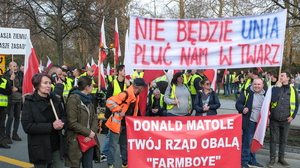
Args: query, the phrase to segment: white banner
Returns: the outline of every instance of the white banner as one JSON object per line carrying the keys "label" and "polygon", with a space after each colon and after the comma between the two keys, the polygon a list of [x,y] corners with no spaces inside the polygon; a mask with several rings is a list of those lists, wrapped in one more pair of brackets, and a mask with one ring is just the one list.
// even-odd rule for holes
{"label": "white banner", "polygon": [[29,38],[30,40],[30,30],[28,29],[22,29],[10,28],[6,28],[0,27],[0,54],[4,54],[21,55],[25,55],[26,45],[26,39]]}
{"label": "white banner", "polygon": [[278,12],[261,15],[241,17],[210,19],[196,19],[170,20],[146,18],[135,16],[131,16],[130,21],[130,37],[129,46],[132,65],[134,69],[217,69],[255,67],[262,67],[281,66],[284,46],[284,42],[286,22],[286,9]]}

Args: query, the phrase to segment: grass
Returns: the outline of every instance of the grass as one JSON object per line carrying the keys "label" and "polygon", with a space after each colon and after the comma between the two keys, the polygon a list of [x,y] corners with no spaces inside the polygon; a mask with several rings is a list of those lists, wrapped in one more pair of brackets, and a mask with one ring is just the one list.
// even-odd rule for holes
{"label": "grass", "polygon": [[[221,90],[219,95],[218,96],[219,99],[234,100],[235,100],[235,96],[233,92],[232,94],[231,92],[230,97],[225,97],[223,94],[223,92],[221,93],[222,90]],[[240,96],[239,93],[238,96]]]}

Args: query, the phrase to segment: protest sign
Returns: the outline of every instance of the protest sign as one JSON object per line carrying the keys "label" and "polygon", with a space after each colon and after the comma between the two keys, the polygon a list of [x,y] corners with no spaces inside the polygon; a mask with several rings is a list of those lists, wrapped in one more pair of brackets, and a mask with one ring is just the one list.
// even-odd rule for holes
{"label": "protest sign", "polygon": [[26,39],[29,38],[30,40],[30,30],[28,29],[22,29],[10,28],[6,28],[0,27],[0,54],[5,54],[20,55],[24,55],[26,51]]}
{"label": "protest sign", "polygon": [[205,116],[191,117],[193,116],[185,117],[126,117],[126,121],[128,144],[128,162],[129,168],[140,167],[147,167],[158,168],[162,167],[175,168],[179,167],[183,168],[188,167],[239,167],[241,158],[241,147],[242,118],[240,114],[233,114],[229,115]]}
{"label": "protest sign", "polygon": [[262,67],[281,66],[284,44],[286,21],[286,9],[278,12],[253,16],[212,19],[186,19],[174,20],[145,18],[132,15],[130,18],[130,39],[129,44],[132,66],[135,69],[216,69],[256,67]]}

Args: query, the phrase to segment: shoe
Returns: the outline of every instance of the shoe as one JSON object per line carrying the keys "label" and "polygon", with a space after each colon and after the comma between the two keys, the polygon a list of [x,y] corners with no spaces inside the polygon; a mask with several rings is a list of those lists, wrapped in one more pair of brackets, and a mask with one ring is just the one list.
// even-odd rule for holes
{"label": "shoe", "polygon": [[249,164],[249,167],[254,168],[263,168],[264,166],[258,163],[254,164]]}
{"label": "shoe", "polygon": [[267,167],[272,168],[274,166],[275,162],[275,157],[270,157],[270,160],[267,166]]}
{"label": "shoe", "polygon": [[22,139],[17,135],[19,134],[13,134],[12,139],[13,140],[18,141],[22,141]]}
{"label": "shoe", "polygon": [[107,160],[107,156],[102,154],[100,157],[100,162],[106,162]]}
{"label": "shoe", "polygon": [[280,157],[278,160],[278,164],[279,164],[285,167],[290,167],[290,164],[289,164],[285,161],[283,157]]}
{"label": "shoe", "polygon": [[127,165],[122,165],[122,168],[127,168],[129,166]]}
{"label": "shoe", "polygon": [[12,141],[9,135],[8,136],[7,134],[5,139],[7,144],[12,144]]}
{"label": "shoe", "polygon": [[114,168],[114,165],[109,165],[108,168]]}
{"label": "shoe", "polygon": [[247,165],[241,165],[241,168],[251,168]]}
{"label": "shoe", "polygon": [[0,146],[0,148],[10,149],[11,147],[5,143],[1,143]]}

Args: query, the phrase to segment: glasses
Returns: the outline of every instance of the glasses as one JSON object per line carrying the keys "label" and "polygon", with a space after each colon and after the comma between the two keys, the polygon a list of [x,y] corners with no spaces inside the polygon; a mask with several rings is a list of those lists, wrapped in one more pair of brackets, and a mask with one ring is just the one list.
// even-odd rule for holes
{"label": "glasses", "polygon": [[211,85],[211,83],[205,83],[205,85]]}

